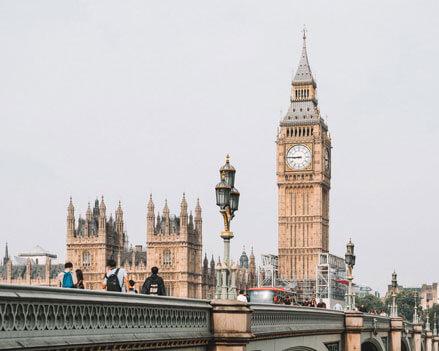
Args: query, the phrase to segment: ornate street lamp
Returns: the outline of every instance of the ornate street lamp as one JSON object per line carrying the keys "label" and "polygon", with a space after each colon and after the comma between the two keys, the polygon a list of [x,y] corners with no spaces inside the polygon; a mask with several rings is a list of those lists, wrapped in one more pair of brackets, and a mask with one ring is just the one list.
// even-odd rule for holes
{"label": "ornate street lamp", "polygon": [[417,300],[418,294],[416,290],[415,293],[414,298],[415,302],[413,318],[413,324],[417,324],[419,323],[419,319],[417,311]]}
{"label": "ornate street lamp", "polygon": [[230,229],[230,223],[233,218],[236,211],[238,210],[240,193],[234,186],[236,170],[230,163],[229,156],[228,154],[226,157],[226,162],[220,169],[220,183],[217,184],[215,188],[216,198],[216,203],[219,208],[224,221],[224,229],[220,235],[223,240],[224,246],[224,259],[222,264],[217,272],[217,277],[216,298],[227,299],[235,299],[236,297],[235,278],[236,270],[230,263],[230,240],[234,237],[233,233]]}
{"label": "ornate street lamp", "polygon": [[427,304],[426,313],[426,317],[425,330],[427,331],[431,331],[429,316],[429,309]]}
{"label": "ornate street lamp", "polygon": [[390,316],[393,318],[397,317],[398,315],[396,301],[396,293],[398,285],[397,282],[397,275],[395,271],[392,274],[392,301],[391,312]]}
{"label": "ornate street lamp", "polygon": [[353,276],[353,268],[355,264],[355,261],[356,257],[354,254],[354,245],[350,239],[346,247],[345,262],[347,266],[347,272],[348,288],[346,306],[346,310],[349,311],[355,310],[355,296],[353,292],[352,286]]}

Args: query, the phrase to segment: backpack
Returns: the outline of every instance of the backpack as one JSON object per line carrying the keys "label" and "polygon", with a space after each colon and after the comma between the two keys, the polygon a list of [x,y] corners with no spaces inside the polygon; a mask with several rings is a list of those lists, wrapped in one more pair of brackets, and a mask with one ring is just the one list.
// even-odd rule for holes
{"label": "backpack", "polygon": [[122,290],[118,277],[119,267],[115,272],[108,277],[105,275],[107,279],[106,290],[109,291],[121,292]]}
{"label": "backpack", "polygon": [[74,288],[72,273],[70,272],[64,272],[62,283],[62,287],[65,288]]}
{"label": "backpack", "polygon": [[141,293],[143,294],[156,295],[164,295],[164,289],[162,285],[161,280],[159,277],[155,276],[149,276],[145,281],[142,287]]}
{"label": "backpack", "polygon": [[155,282],[151,282],[147,288],[147,292],[149,289],[149,294],[152,295],[158,295],[159,286],[157,281],[153,281]]}

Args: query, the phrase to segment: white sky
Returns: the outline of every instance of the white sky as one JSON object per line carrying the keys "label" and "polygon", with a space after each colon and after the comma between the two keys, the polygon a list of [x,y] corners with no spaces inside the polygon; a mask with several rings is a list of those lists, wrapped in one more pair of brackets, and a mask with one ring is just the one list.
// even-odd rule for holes
{"label": "white sky", "polygon": [[281,110],[287,111],[291,78],[300,58],[302,24],[308,27],[308,51],[312,69],[317,79],[321,112],[326,115],[333,140],[330,240],[331,251],[342,256],[349,236],[355,242],[357,257],[355,281],[383,290],[395,268],[402,284],[412,285],[439,280],[437,269],[438,231],[439,159],[437,149],[439,125],[436,109],[438,73],[439,1],[305,1],[103,1],[0,1],[0,184],[1,256],[7,240],[12,254],[38,245],[64,256],[66,207],[71,194],[78,212],[84,213],[88,202],[103,194],[112,213],[119,199],[123,204],[130,241],[145,244],[147,194],[152,191],[156,206],[161,209],[167,196],[172,212],[178,212],[182,192],[186,192],[191,209],[199,196],[203,209],[205,247],[209,255],[223,253],[220,240],[221,220],[214,202],[214,188],[225,153],[231,153],[232,163],[238,170],[236,184],[241,193],[241,206],[232,227],[236,235],[231,248],[237,258],[243,245],[254,246],[256,254],[277,251],[277,201],[275,177],[275,138]]}

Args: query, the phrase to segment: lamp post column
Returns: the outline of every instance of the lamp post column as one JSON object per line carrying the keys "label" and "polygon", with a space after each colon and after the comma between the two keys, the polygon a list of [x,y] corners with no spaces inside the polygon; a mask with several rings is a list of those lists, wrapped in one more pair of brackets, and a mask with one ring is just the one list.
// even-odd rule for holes
{"label": "lamp post column", "polygon": [[224,255],[223,262],[220,267],[221,273],[221,281],[217,281],[216,296],[217,299],[234,299],[236,296],[236,291],[234,279],[234,275],[230,258],[230,242],[234,235],[230,228],[230,223],[233,218],[235,213],[238,209],[240,192],[234,187],[235,176],[236,170],[230,163],[228,154],[225,163],[220,169],[220,183],[217,184],[215,188],[216,196],[216,203],[220,210],[224,223],[224,229],[219,236],[223,239]]}
{"label": "lamp post column", "polygon": [[346,247],[345,261],[347,268],[348,291],[346,295],[346,311],[354,311],[355,309],[355,298],[352,287],[353,275],[353,268],[355,264],[355,261],[356,257],[354,254],[354,245],[350,239]]}
{"label": "lamp post column", "polygon": [[426,351],[432,351],[432,346],[433,337],[430,325],[429,316],[429,311],[428,306],[427,304],[426,315],[425,334],[425,341]]}
{"label": "lamp post column", "polygon": [[421,351],[421,347],[422,341],[421,337],[422,335],[422,325],[420,322],[418,312],[417,303],[417,299],[418,295],[416,291],[414,296],[415,302],[413,318],[413,338],[412,347],[413,351]]}
{"label": "lamp post column", "polygon": [[390,335],[391,347],[391,351],[401,351],[401,341],[403,326],[403,319],[400,317],[398,317],[396,301],[396,293],[398,285],[397,282],[397,276],[396,272],[392,272],[392,304],[390,309],[391,325]]}

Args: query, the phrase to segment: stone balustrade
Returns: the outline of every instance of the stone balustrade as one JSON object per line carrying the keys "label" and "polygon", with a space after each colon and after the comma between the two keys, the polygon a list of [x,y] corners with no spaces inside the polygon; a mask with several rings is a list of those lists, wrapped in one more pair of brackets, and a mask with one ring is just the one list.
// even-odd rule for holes
{"label": "stone balustrade", "polygon": [[381,316],[368,314],[364,314],[363,317],[363,329],[366,331],[388,331],[390,327],[390,318],[388,317]]}
{"label": "stone balustrade", "polygon": [[329,333],[340,333],[344,331],[345,325],[345,317],[343,312],[323,309],[277,305],[270,305],[256,304],[251,306],[253,312],[251,322],[251,331],[255,336],[260,338],[264,336],[283,335],[303,334],[312,333],[317,331]]}
{"label": "stone balustrade", "polygon": [[100,292],[68,289],[30,287],[5,285],[0,287],[0,349],[23,349],[34,347],[45,349],[52,347],[62,348],[71,345],[124,345],[128,343],[134,345],[139,349],[154,348],[158,349],[164,346],[175,347],[207,345],[211,338],[211,305],[206,301],[128,294]]}
{"label": "stone balustrade", "polygon": [[70,289],[26,286],[0,285],[0,350],[32,349],[37,350],[168,350],[208,351],[283,350],[293,345],[313,350],[360,350],[365,343],[383,346],[381,350],[400,351],[403,345],[406,350],[418,351],[426,340],[429,351],[439,351],[439,337],[423,333],[422,324],[414,325],[399,318],[391,318],[354,312],[345,312],[322,309],[281,305],[249,304],[236,301],[218,300],[211,301]]}

